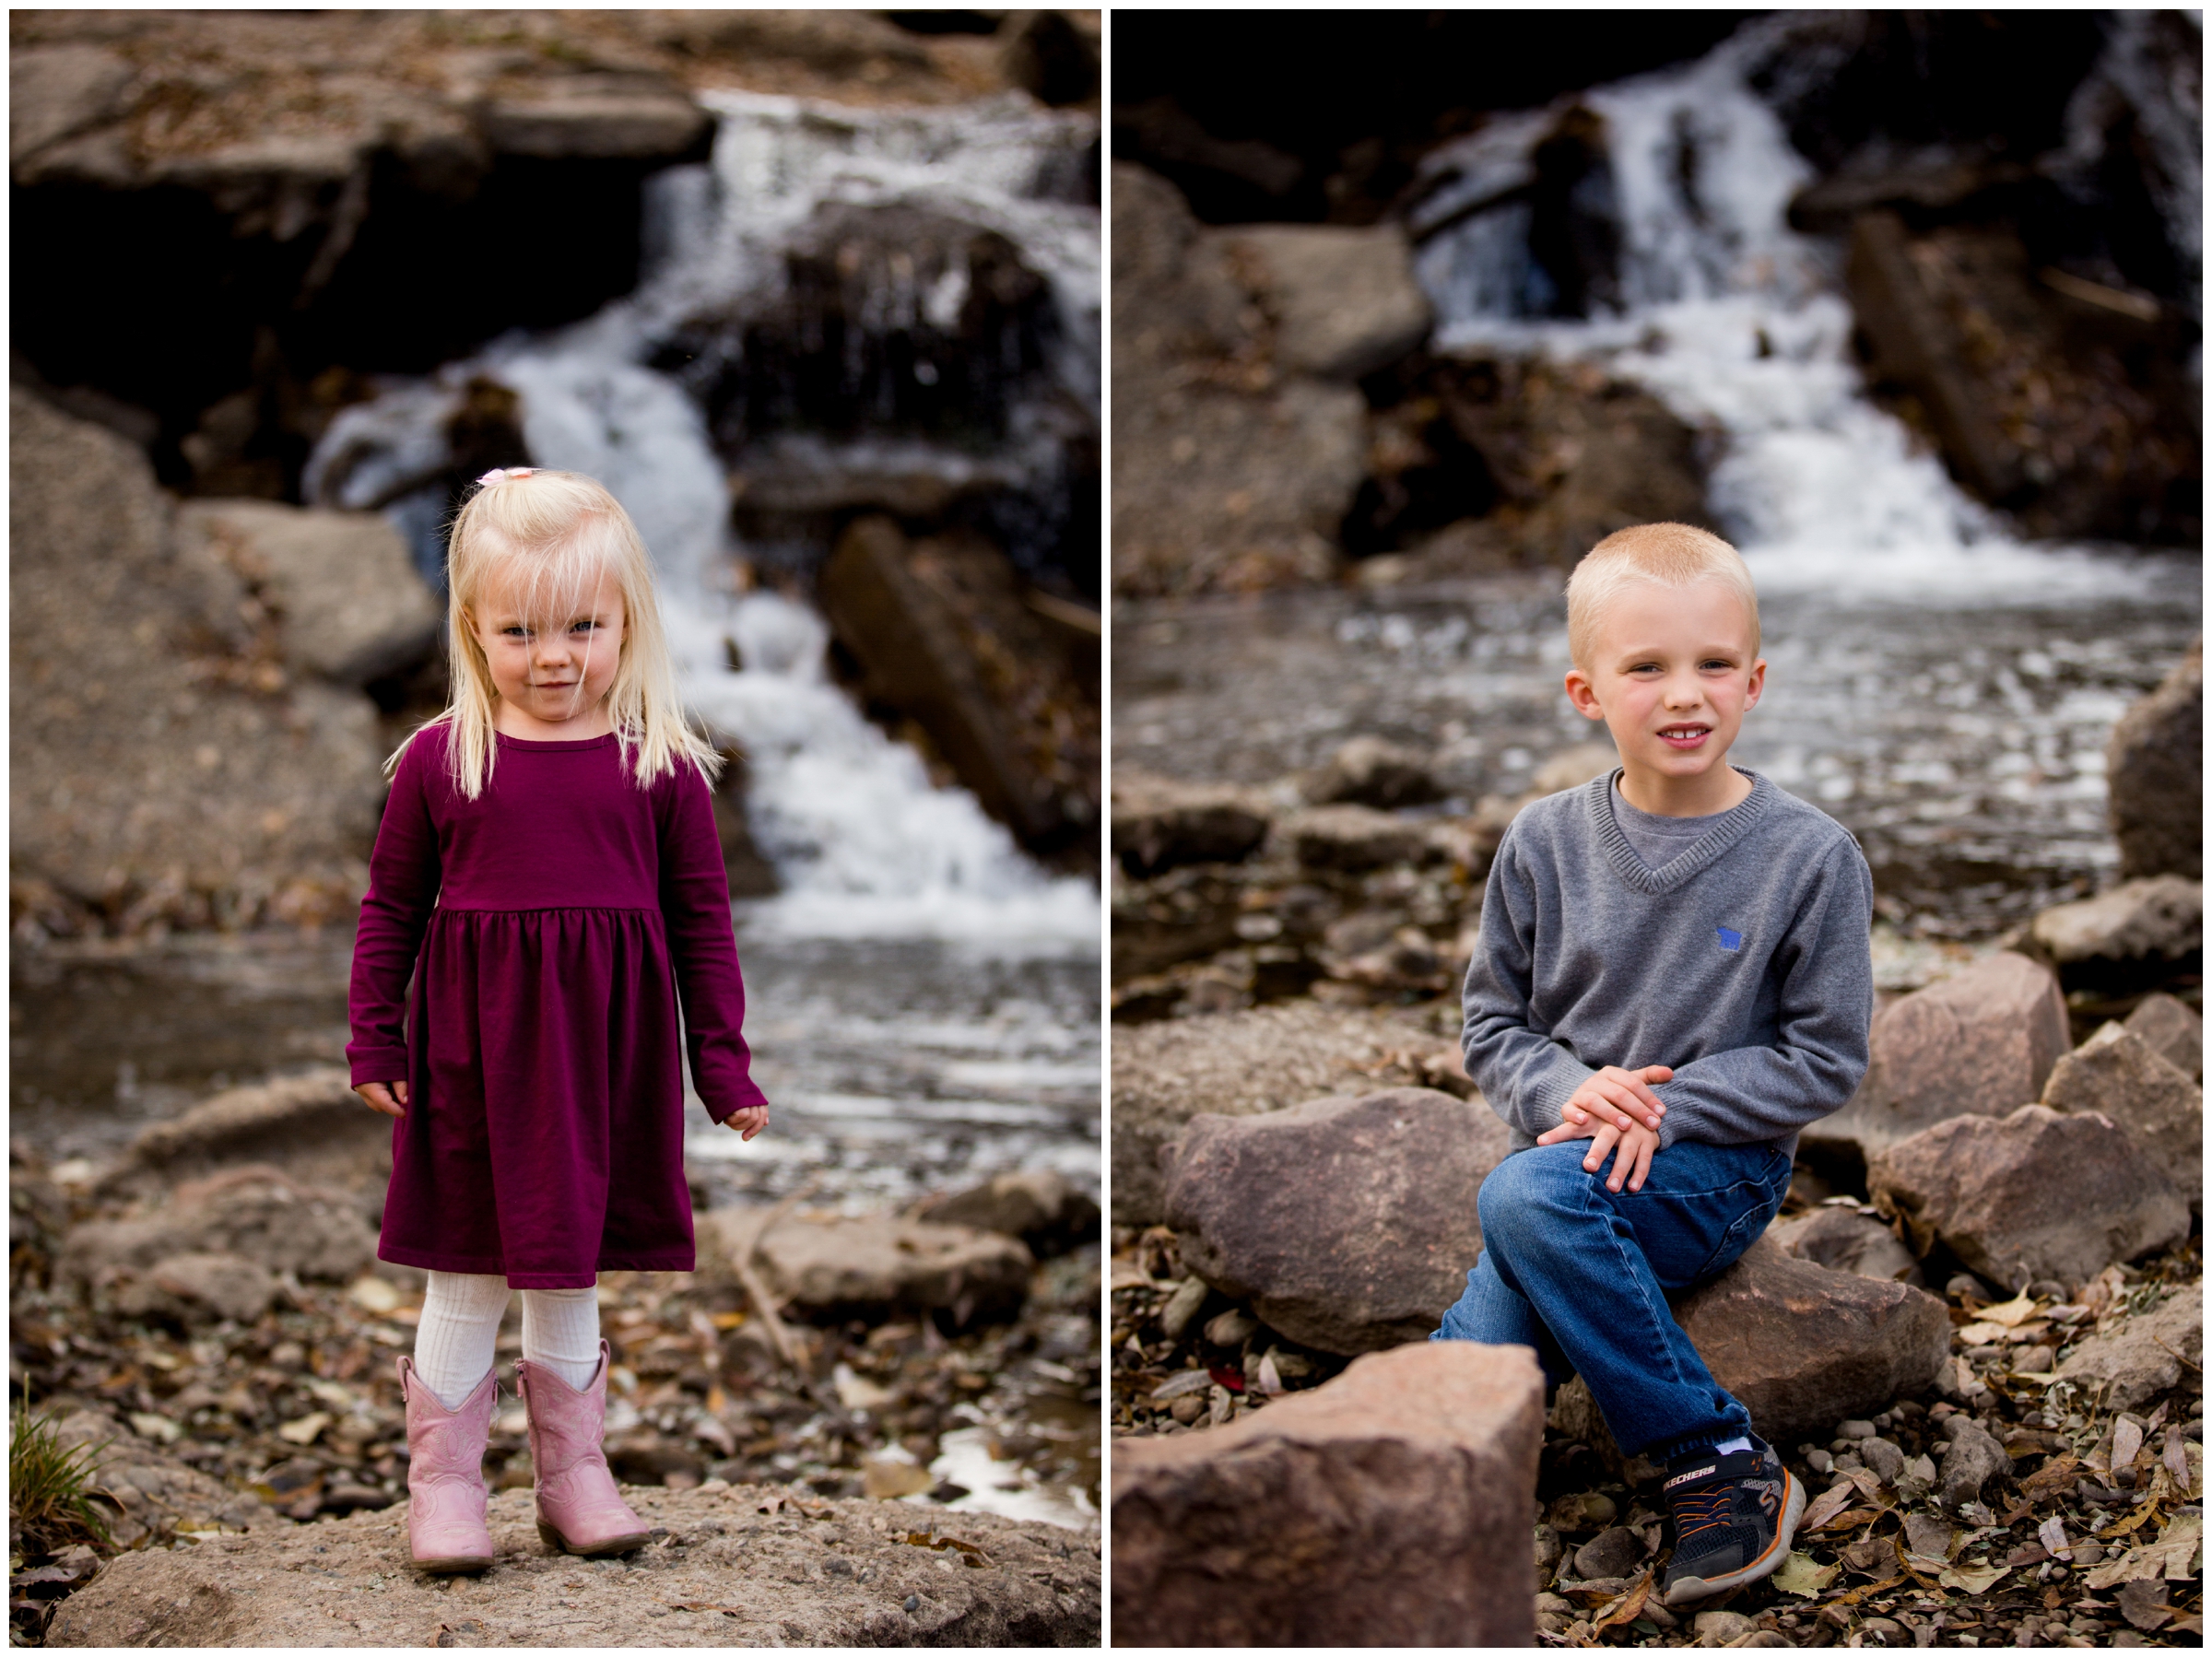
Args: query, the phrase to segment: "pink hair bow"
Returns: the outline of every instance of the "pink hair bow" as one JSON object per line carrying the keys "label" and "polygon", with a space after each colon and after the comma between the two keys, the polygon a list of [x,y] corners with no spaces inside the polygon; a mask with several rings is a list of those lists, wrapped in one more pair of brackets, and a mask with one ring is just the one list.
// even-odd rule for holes
{"label": "pink hair bow", "polygon": [[477,480],[479,487],[488,487],[499,482],[528,476],[533,474],[535,468],[526,467],[495,468],[481,476]]}

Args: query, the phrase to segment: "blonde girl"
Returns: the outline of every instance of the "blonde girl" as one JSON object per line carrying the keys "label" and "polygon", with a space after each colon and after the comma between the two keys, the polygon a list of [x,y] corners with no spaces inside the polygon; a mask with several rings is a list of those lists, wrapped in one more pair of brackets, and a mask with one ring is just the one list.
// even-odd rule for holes
{"label": "blonde girl", "polygon": [[371,1107],[394,1116],[393,1167],[378,1254],[429,1273],[414,1357],[399,1360],[409,1440],[409,1543],[418,1568],[445,1573],[492,1563],[481,1467],[497,1396],[493,1343],[512,1288],[523,1291],[523,1357],[515,1369],[528,1413],[540,1534],[552,1547],[591,1556],[641,1546],[648,1530],[618,1495],[601,1448],[609,1348],[597,1332],[596,1274],[605,1269],[691,1271],[695,1255],[683,1161],[683,1046],[710,1115],[750,1139],[768,1121],[742,1031],[744,995],[709,787],[718,757],[682,718],[646,549],[627,513],[601,485],[577,474],[518,467],[488,474],[459,511],[449,537],[452,704],[397,751],[357,939],[350,992],[352,1084]]}

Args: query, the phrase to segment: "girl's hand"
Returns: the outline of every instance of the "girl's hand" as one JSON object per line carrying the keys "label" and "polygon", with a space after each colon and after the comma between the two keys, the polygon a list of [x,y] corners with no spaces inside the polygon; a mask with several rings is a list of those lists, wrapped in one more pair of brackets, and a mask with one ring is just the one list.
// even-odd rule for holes
{"label": "girl's hand", "polygon": [[392,1083],[371,1082],[359,1085],[353,1090],[359,1094],[369,1107],[382,1113],[395,1117],[404,1117],[406,1113],[403,1108],[408,1095],[408,1085],[405,1080]]}
{"label": "girl's hand", "polygon": [[744,1108],[733,1112],[724,1120],[722,1125],[741,1134],[742,1138],[748,1141],[767,1126],[770,1108],[763,1106]]}

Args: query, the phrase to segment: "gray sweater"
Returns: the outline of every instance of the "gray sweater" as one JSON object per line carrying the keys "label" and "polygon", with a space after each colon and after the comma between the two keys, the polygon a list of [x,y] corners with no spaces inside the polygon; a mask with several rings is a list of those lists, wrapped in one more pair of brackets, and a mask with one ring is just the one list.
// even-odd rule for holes
{"label": "gray sweater", "polygon": [[1614,776],[1533,802],[1515,817],[1499,846],[1488,876],[1478,945],[1465,985],[1463,1040],[1468,1073],[1510,1127],[1515,1151],[1559,1122],[1561,1108],[1583,1080],[1603,1065],[1671,1064],[1676,1077],[1653,1089],[1666,1106],[1660,1143],[1776,1144],[1793,1152],[1799,1129],[1843,1106],[1865,1072],[1873,1004],[1870,874],[1853,837],[1836,821],[1753,772],[1753,793],[1655,872],[1624,836],[1609,800]]}

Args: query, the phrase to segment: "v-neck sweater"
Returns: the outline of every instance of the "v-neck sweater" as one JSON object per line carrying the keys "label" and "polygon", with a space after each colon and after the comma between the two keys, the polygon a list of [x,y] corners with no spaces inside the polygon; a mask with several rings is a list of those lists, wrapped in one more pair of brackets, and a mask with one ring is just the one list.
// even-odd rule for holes
{"label": "v-neck sweater", "polygon": [[1512,822],[1491,862],[1477,947],[1465,985],[1463,1040],[1468,1073],[1509,1126],[1515,1151],[1559,1122],[1561,1107],[1602,1066],[1670,1065],[1675,1077],[1653,1089],[1666,1105],[1659,1143],[1774,1144],[1793,1152],[1798,1132],[1847,1102],[1866,1069],[1873,1005],[1871,875],[1852,835],[1826,814],[1747,770],[1753,792],[1655,871],[1634,848],[1614,810],[1615,773],[1530,804]]}

